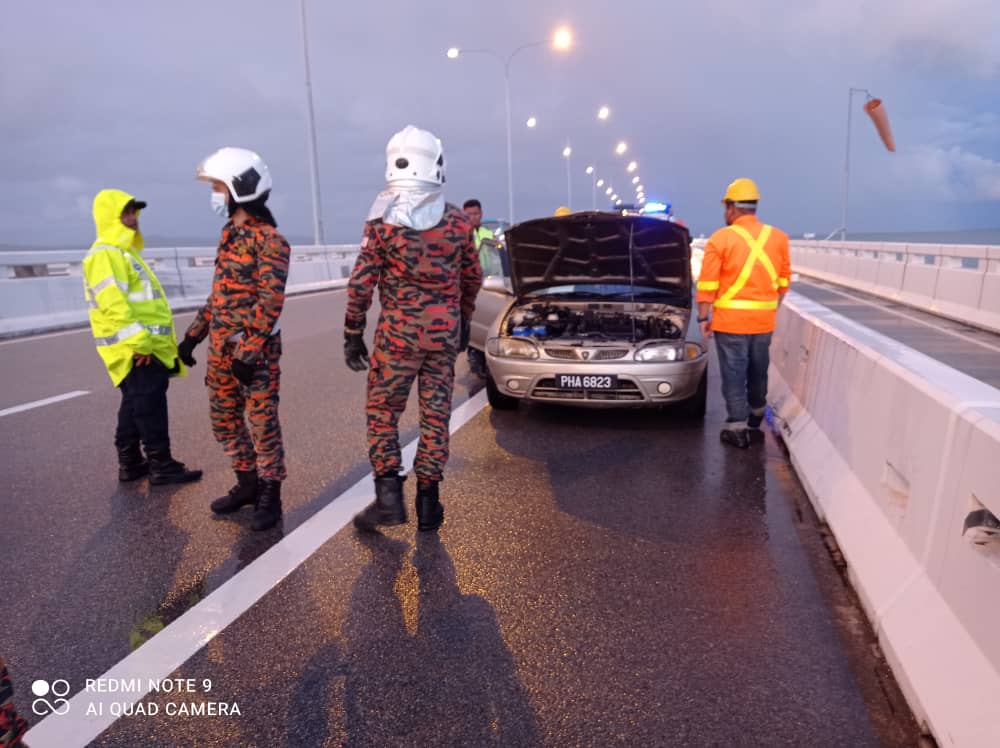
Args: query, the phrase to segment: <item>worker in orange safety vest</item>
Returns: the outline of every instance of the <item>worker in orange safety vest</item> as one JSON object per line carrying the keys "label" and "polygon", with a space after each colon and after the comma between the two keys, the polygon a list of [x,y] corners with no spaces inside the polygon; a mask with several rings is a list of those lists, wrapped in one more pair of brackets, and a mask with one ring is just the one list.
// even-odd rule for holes
{"label": "worker in orange safety vest", "polygon": [[716,231],[706,243],[700,276],[697,285],[698,321],[705,338],[715,337],[728,420],[719,437],[723,443],[744,449],[764,438],[760,425],[765,414],[770,345],[778,308],[789,287],[791,276],[788,235],[779,229],[762,223],[755,217],[760,196],[757,185],[751,179],[739,178],[729,185],[724,198],[726,228]]}

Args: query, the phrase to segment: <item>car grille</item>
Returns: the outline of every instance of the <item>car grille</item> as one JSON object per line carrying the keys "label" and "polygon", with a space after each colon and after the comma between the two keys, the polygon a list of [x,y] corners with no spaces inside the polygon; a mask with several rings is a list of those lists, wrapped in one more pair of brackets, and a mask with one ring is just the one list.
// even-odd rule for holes
{"label": "car grille", "polygon": [[543,378],[538,381],[532,393],[533,397],[540,399],[568,400],[611,401],[642,401],[644,397],[637,384],[629,380],[619,379],[617,388],[613,390],[606,390],[598,391],[579,389],[556,388],[555,378]]}
{"label": "car grille", "polygon": [[[544,352],[551,358],[566,360],[602,361],[623,359],[628,355],[629,349],[599,348],[594,349],[572,348],[545,348]],[[584,356],[585,353],[589,354],[589,357]]]}

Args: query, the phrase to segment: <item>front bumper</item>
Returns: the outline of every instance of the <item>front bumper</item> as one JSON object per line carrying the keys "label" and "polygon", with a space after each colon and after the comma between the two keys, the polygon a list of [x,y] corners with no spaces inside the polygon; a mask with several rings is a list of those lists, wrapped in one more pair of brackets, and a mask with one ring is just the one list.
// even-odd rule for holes
{"label": "front bumper", "polygon": [[[652,407],[688,400],[696,395],[700,381],[707,367],[708,357],[706,352],[694,359],[675,362],[641,363],[633,361],[589,362],[556,361],[541,359],[530,360],[495,356],[487,352],[487,364],[498,389],[502,394],[523,400],[599,408]],[[613,390],[562,389],[556,387],[556,374],[601,375],[617,375],[617,388]]]}

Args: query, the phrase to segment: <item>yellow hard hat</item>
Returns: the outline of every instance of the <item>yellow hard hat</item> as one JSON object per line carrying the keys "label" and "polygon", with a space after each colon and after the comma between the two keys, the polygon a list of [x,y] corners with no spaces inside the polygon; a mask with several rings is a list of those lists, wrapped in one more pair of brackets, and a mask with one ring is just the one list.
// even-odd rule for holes
{"label": "yellow hard hat", "polygon": [[760,200],[760,196],[758,188],[754,181],[748,178],[738,178],[729,184],[726,191],[724,199],[722,200],[723,204],[727,202],[755,202]]}
{"label": "yellow hard hat", "polygon": [[566,216],[571,214],[570,208],[566,206],[561,206],[556,209],[554,216]]}

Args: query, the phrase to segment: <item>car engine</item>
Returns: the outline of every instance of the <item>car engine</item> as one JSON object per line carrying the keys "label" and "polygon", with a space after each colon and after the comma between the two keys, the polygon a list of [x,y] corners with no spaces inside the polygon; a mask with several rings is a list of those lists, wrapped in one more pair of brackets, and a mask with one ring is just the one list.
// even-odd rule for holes
{"label": "car engine", "polygon": [[637,304],[629,306],[629,311],[623,311],[621,304],[570,304],[558,305],[537,303],[513,309],[502,326],[502,332],[512,336],[551,340],[600,342],[605,341],[627,341],[635,343],[653,339],[679,339],[683,337],[686,314],[657,304]]}

